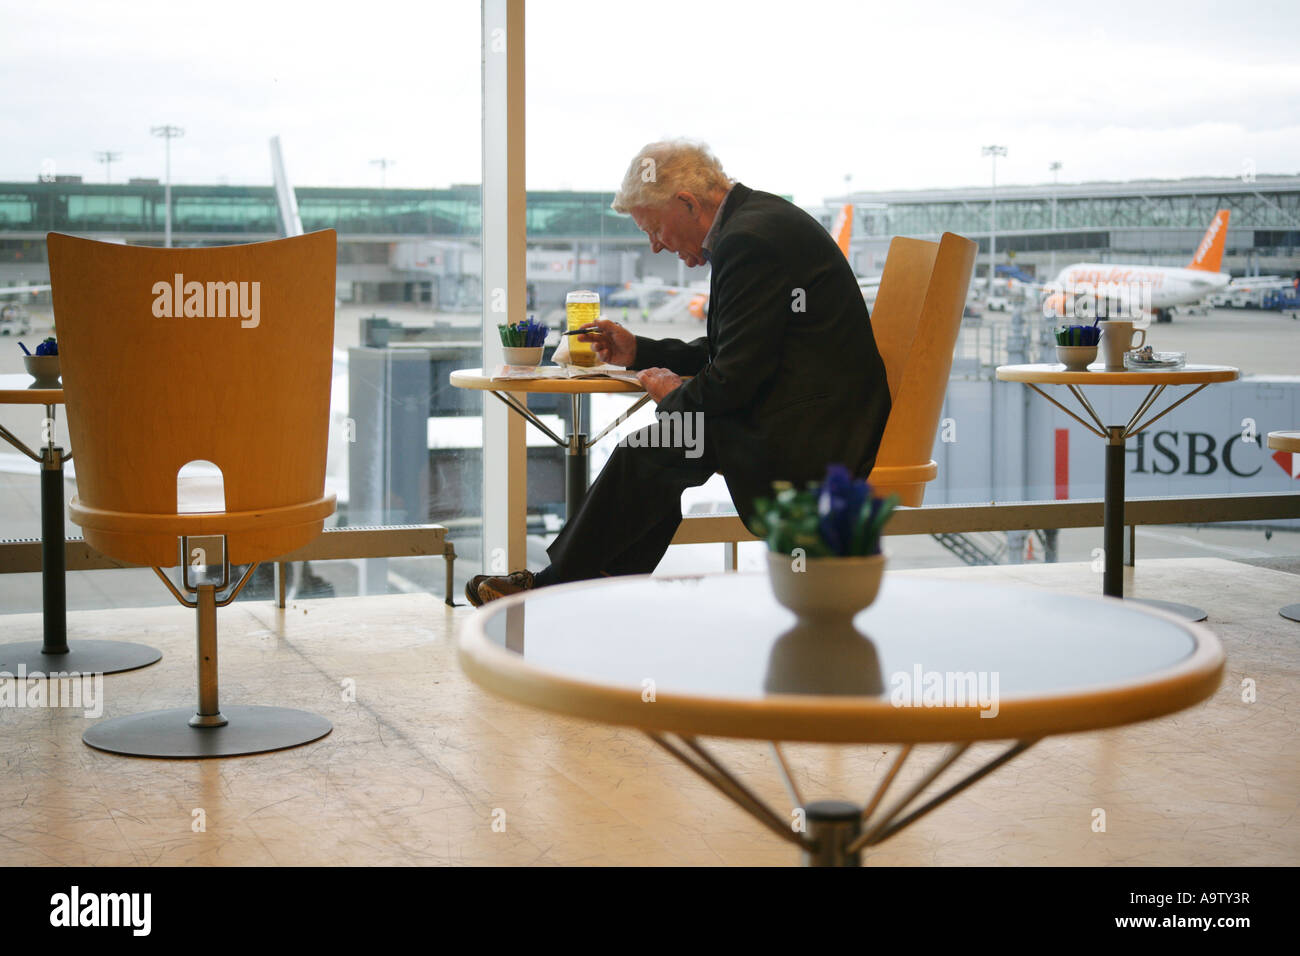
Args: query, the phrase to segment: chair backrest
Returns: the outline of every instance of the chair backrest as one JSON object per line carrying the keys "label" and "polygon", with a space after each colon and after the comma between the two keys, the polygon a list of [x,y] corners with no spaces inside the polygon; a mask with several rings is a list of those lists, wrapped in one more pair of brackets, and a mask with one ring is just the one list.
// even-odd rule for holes
{"label": "chair backrest", "polygon": [[[328,230],[283,240],[223,247],[168,249],[104,243],[53,233],[47,236],[53,301],[78,492],[72,511],[93,547],[124,560],[166,567],[176,564],[176,535],[229,533],[226,553],[234,564],[262,560],[303,545],[317,534],[334,505],[324,495],[334,328],[336,233]],[[225,511],[178,515],[178,471],[190,461],[209,461],[222,470]]]}
{"label": "chair backrest", "polygon": [[899,237],[892,239],[870,321],[886,370],[893,405],[870,479],[879,493],[897,492],[905,505],[920,506],[926,483],[937,475],[937,465],[930,457],[947,386],[955,344],[975,262],[977,243],[958,235],[946,232],[938,243]]}

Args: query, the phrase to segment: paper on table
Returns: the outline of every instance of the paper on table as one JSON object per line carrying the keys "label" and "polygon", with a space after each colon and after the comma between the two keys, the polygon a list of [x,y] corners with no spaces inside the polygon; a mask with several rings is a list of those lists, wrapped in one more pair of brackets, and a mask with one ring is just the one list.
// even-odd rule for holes
{"label": "paper on table", "polygon": [[492,381],[504,381],[550,379],[574,379],[609,378],[639,385],[636,372],[614,365],[605,364],[591,367],[553,365],[549,366],[518,366],[508,365],[498,366],[491,378]]}
{"label": "paper on table", "polygon": [[567,378],[573,379],[604,378],[614,379],[639,385],[636,372],[616,365],[605,364],[591,367],[567,366]]}
{"label": "paper on table", "polygon": [[566,378],[565,368],[557,366],[537,366],[501,365],[496,368],[490,380],[495,381],[524,380]]}

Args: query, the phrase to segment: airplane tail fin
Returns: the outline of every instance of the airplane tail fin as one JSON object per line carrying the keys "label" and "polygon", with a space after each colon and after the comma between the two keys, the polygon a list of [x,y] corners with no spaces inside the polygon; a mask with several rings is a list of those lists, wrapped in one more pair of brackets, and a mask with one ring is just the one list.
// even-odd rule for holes
{"label": "airplane tail fin", "polygon": [[853,210],[853,204],[845,204],[838,215],[832,229],[832,236],[846,258],[849,256],[851,234],[852,230]]}
{"label": "airplane tail fin", "polygon": [[1216,214],[1200,243],[1193,258],[1188,266],[1189,269],[1219,273],[1225,246],[1230,210],[1221,208]]}

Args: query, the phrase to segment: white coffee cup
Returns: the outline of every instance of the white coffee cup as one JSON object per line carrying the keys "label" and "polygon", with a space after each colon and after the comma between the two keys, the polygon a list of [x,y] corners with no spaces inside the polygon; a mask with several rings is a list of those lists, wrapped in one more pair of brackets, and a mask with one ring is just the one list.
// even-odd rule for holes
{"label": "white coffee cup", "polygon": [[[1134,329],[1134,321],[1113,320],[1099,322],[1097,326],[1101,329],[1100,348],[1107,371],[1121,371],[1125,369],[1124,356],[1127,351],[1138,348],[1145,344],[1145,329]],[[1140,333],[1141,337],[1136,343],[1132,342],[1134,332]]]}

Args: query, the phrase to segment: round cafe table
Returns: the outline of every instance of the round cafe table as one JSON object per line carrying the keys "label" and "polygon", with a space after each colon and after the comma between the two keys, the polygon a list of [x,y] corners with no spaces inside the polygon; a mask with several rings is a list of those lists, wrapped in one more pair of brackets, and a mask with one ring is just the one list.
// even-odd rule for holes
{"label": "round cafe table", "polygon": [[[1267,437],[1268,447],[1280,453],[1288,453],[1292,455],[1300,455],[1300,431],[1275,431],[1269,433]],[[1282,607],[1279,611],[1280,615],[1292,621],[1300,622],[1300,602]],[[1293,476],[1300,474],[1300,469],[1293,458],[1290,470]]]}
{"label": "round cafe table", "polygon": [[[550,378],[495,380],[481,368],[452,371],[449,378],[451,386],[459,388],[488,391],[529,422],[566,451],[566,516],[572,516],[584,500],[588,485],[588,451],[607,434],[646,403],[650,397],[639,384],[611,378],[594,378],[584,379]],[[581,411],[581,396],[596,393],[642,393],[642,397],[591,438],[582,432]],[[572,428],[569,434],[561,438],[521,401],[515,396],[527,393],[566,394],[571,396]]]}
{"label": "round cafe table", "polygon": [[[838,625],[804,625],[774,600],[767,575],[729,574],[676,578],[622,577],[532,590],[487,604],[466,620],[460,637],[459,662],[472,681],[505,698],[566,715],[637,728],[779,836],[802,849],[806,865],[859,865],[862,850],[884,841],[1047,736],[1118,726],[1171,714],[1209,697],[1219,684],[1224,663],[1223,647],[1208,629],[1162,611],[1105,598],[915,576],[887,575],[874,605]],[[864,801],[805,800],[785,761],[778,741],[901,745],[890,768]],[[767,740],[792,807],[775,809],[733,774],[698,739],[700,735]],[[922,795],[976,741],[1014,741],[990,761],[928,797]],[[895,799],[885,800],[901,767],[919,744],[949,744],[934,765]]]}
{"label": "round cafe table", "polygon": [[[1069,371],[1060,363],[999,366],[996,371],[997,380],[1024,383],[1106,442],[1105,470],[1103,556],[1103,593],[1108,596],[1124,598],[1122,566],[1125,490],[1125,446],[1127,439],[1144,431],[1152,424],[1212,383],[1231,381],[1239,378],[1239,370],[1233,367],[1214,365],[1187,365],[1182,369],[1106,371],[1102,365],[1091,366],[1085,371]],[[1083,386],[1102,386],[1147,386],[1149,390],[1125,425],[1107,425],[1083,393]],[[1141,603],[1156,606],[1196,621],[1204,620],[1208,616],[1203,609],[1174,602],[1140,599]],[[1089,419],[1084,418],[1038,387],[1046,384],[1065,385]],[[1167,387],[1186,385],[1197,386],[1158,412],[1152,412]]]}
{"label": "round cafe table", "polygon": [[0,424],[0,437],[41,466],[41,522],[43,641],[0,644],[0,674],[43,677],[52,673],[104,674],[136,669],[160,660],[161,650],[142,644],[97,640],[78,641],[75,647],[68,646],[66,624],[66,574],[63,464],[73,456],[54,444],[55,407],[64,401],[62,388],[34,388],[31,375],[0,375],[0,405],[44,405],[43,441],[38,450],[32,449],[7,428]]}

